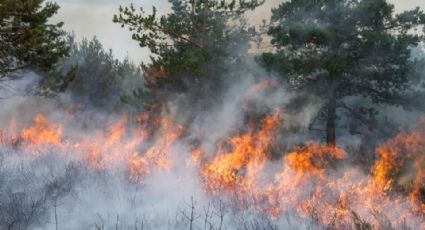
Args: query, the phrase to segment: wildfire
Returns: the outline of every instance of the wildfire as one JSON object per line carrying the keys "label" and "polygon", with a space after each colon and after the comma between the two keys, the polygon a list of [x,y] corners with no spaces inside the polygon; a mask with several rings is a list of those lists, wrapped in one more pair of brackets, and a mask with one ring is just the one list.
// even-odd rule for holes
{"label": "wildfire", "polygon": [[[1,138],[1,145],[9,145],[18,141],[23,147],[27,148],[39,146],[54,146],[57,148],[63,148],[63,152],[70,152],[74,153],[76,158],[80,158],[84,164],[94,169],[101,170],[108,170],[121,165],[127,165],[129,174],[129,178],[133,179],[145,176],[149,172],[155,169],[166,170],[170,168],[171,162],[168,158],[168,154],[173,144],[183,132],[184,128],[180,126],[174,125],[170,118],[164,117],[158,121],[160,127],[153,143],[149,144],[146,140],[148,135],[148,131],[143,129],[145,126],[134,126],[137,128],[127,128],[128,121],[127,118],[123,117],[117,121],[110,123],[105,130],[98,131],[97,134],[84,136],[77,139],[62,140],[63,126],[49,121],[44,115],[37,115],[32,126],[22,130],[19,134],[17,140],[8,140],[3,135]],[[143,146],[147,146],[147,151],[141,151]],[[137,116],[136,120],[139,124],[141,116]]]}
{"label": "wildfire", "polygon": [[171,162],[169,158],[168,154],[174,142],[183,134],[184,130],[183,126],[176,126],[168,117],[163,117],[161,123],[161,127],[159,131],[160,134],[158,139],[154,143],[146,152],[145,154],[137,154],[133,156],[130,160],[128,164],[129,172],[129,177],[133,179],[139,178],[144,176],[154,168],[165,170],[169,169],[171,166]]}
{"label": "wildfire", "polygon": [[128,133],[129,131],[126,126],[127,122],[127,118],[123,117],[117,121],[113,122],[104,130],[100,131],[94,136],[90,136],[85,138],[80,142],[74,145],[76,149],[83,153],[83,162],[92,167],[98,169],[109,169],[114,167],[114,166],[122,164],[127,161],[132,154],[137,151],[138,144],[144,140],[144,136],[140,135],[136,135],[132,133]]}
{"label": "wildfire", "polygon": [[[384,143],[376,149],[376,160],[369,173],[352,167],[345,167],[347,154],[342,148],[310,142],[294,147],[290,153],[277,153],[282,156],[279,164],[270,157],[280,150],[276,147],[278,130],[283,124],[280,111],[276,111],[255,123],[250,119],[244,132],[222,139],[212,153],[204,152],[199,145],[194,145],[191,153],[180,153],[179,157],[184,157],[185,167],[198,170],[199,179],[206,194],[232,203],[237,211],[242,210],[253,209],[270,218],[276,220],[289,213],[303,219],[314,220],[318,225],[331,226],[336,229],[350,229],[358,223],[370,223],[375,229],[385,229],[385,221],[395,228],[405,225],[404,221],[417,228],[425,228],[424,220],[425,212],[425,120],[414,130],[400,134]],[[155,170],[169,170],[176,166],[171,155],[176,142],[184,139],[186,129],[174,123],[172,119],[166,116],[156,116],[152,114],[142,114],[133,121],[126,117],[110,122],[107,126],[96,133],[86,135],[78,139],[73,139],[62,135],[66,125],[52,122],[44,115],[37,115],[32,126],[24,129],[16,135],[20,145],[30,152],[34,146],[63,148],[63,152],[71,153],[85,165],[95,170],[108,170],[124,167],[126,179],[140,182]],[[10,143],[2,136],[1,144],[5,146]],[[150,121],[155,128],[149,126]]]}
{"label": "wildfire", "polygon": [[43,115],[37,115],[34,120],[34,125],[31,127],[22,131],[20,137],[24,142],[30,145],[40,145],[44,144],[49,145],[54,145],[61,146],[61,138],[63,129],[60,125],[53,123],[48,123]]}
{"label": "wildfire", "polygon": [[[295,147],[293,151],[285,156],[283,162],[283,170],[275,174],[275,182],[270,184],[267,190],[259,197],[266,197],[268,204],[260,208],[274,217],[277,217],[291,210],[295,210],[301,216],[307,218],[319,211],[326,211],[326,213],[340,216],[348,211],[344,210],[347,201],[343,199],[343,195],[333,189],[339,189],[335,186],[338,178],[330,178],[326,173],[335,161],[342,160],[345,156],[345,152],[337,147],[331,147],[311,142],[305,146]],[[321,223],[328,224],[328,216],[322,215]]]}
{"label": "wildfire", "polygon": [[[270,146],[273,145],[274,130],[279,123],[275,120],[267,118],[262,122],[258,132],[250,132],[230,138],[227,142],[230,146],[231,151],[220,153],[213,159],[204,163],[202,177],[207,190],[214,195],[222,196],[224,194],[241,210],[251,207],[274,219],[278,219],[286,213],[295,213],[302,218],[312,219],[325,226],[333,226],[337,229],[352,229],[356,223],[363,221],[378,229],[384,228],[390,224],[394,226],[403,226],[405,220],[411,220],[411,224],[420,228],[425,227],[422,221],[414,222],[423,217],[415,217],[417,212],[423,212],[424,208],[424,172],[424,137],[418,133],[402,134],[384,144],[377,149],[378,158],[371,177],[364,175],[360,170],[337,168],[338,162],[344,162],[347,154],[340,148],[310,142],[303,146],[295,147],[293,152],[287,153],[283,159],[282,170],[275,171],[274,176],[268,179],[262,176],[269,165]],[[405,169],[408,162],[412,163],[415,168],[409,183],[403,182],[410,185],[407,199],[403,198],[403,194],[388,194],[390,188],[394,187],[394,180],[390,176]],[[406,180],[408,175],[404,175],[401,181]],[[197,151],[192,154],[204,156]]]}
{"label": "wildfire", "polygon": [[255,175],[261,170],[269,156],[269,151],[275,139],[276,129],[281,122],[280,113],[276,112],[271,116],[267,117],[261,121],[260,127],[257,132],[250,130],[245,134],[236,136],[231,138],[227,141],[230,151],[223,153],[219,151],[213,160],[205,165],[202,175],[209,192],[218,193],[222,190],[232,190],[237,185],[244,187],[245,192],[253,186]]}
{"label": "wildfire", "polygon": [[330,162],[343,159],[345,155],[344,151],[336,147],[323,146],[313,142],[309,142],[306,146],[296,147],[294,152],[287,154],[284,159],[285,165],[289,167],[294,170],[302,172],[308,172],[314,174],[323,174],[328,167]]}
{"label": "wildfire", "polygon": [[407,192],[410,201],[417,212],[422,212],[425,216],[425,120],[422,120],[420,124],[413,132],[400,134],[385,143],[377,149],[377,154],[378,158],[373,168],[373,179],[377,186],[385,192],[390,192],[391,190]]}

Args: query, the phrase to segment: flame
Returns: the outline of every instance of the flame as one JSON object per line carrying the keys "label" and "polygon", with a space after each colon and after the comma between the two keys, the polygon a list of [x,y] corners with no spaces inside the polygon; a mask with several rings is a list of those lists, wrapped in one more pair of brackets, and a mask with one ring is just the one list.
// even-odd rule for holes
{"label": "flame", "polygon": [[[191,144],[188,153],[180,152],[175,154],[177,143],[185,142],[186,128],[175,123],[172,118],[157,113],[147,112],[135,117],[125,116],[108,123],[97,132],[88,133],[78,138],[71,138],[72,135],[62,135],[69,123],[74,121],[75,116],[71,116],[61,124],[52,122],[43,115],[36,115],[33,124],[20,132],[16,132],[16,123],[13,119],[9,128],[10,138],[4,133],[0,136],[1,146],[23,148],[32,154],[36,146],[59,149],[71,154],[89,168],[95,170],[115,170],[124,171],[123,179],[140,182],[156,170],[169,171],[178,164],[174,156],[185,158],[185,167],[197,170],[198,176],[205,194],[214,197],[218,197],[234,205],[235,211],[250,209],[275,220],[282,218],[286,214],[295,215],[301,219],[311,220],[318,225],[338,229],[353,229],[355,224],[353,219],[358,218],[367,222],[378,229],[382,226],[380,215],[385,216],[394,228],[402,228],[404,219],[416,229],[425,229],[425,119],[414,129],[409,132],[402,132],[376,148],[376,159],[372,167],[363,170],[352,166],[349,161],[349,154],[337,146],[328,146],[313,142],[293,147],[291,152],[285,153],[280,150],[278,135],[283,123],[281,111],[277,110],[256,122],[249,119],[247,126],[238,133],[222,139],[211,152],[204,151],[199,143]],[[262,83],[252,88],[253,92],[270,87],[269,83]],[[15,146],[9,139],[17,139],[19,144]],[[280,161],[271,157],[277,155],[281,156]]]}
{"label": "flame", "polygon": [[186,162],[189,167],[195,167],[201,164],[202,158],[204,157],[203,154],[204,154],[201,148],[195,148],[197,149],[193,150],[191,156]]}
{"label": "flame", "polygon": [[160,135],[153,145],[143,154],[136,154],[130,159],[128,164],[129,172],[129,177],[132,179],[136,179],[144,176],[148,173],[154,168],[165,170],[170,169],[172,163],[168,155],[174,142],[182,135],[184,131],[184,127],[180,126],[176,126],[169,118],[163,117],[161,122]]}
{"label": "flame", "polygon": [[[144,114],[136,117],[135,121],[141,125],[137,126],[127,127],[128,120],[125,116],[115,122],[111,122],[104,130],[100,130],[97,134],[84,136],[76,140],[71,139],[64,142],[62,141],[63,126],[49,121],[45,116],[40,114],[35,117],[33,125],[22,130],[18,135],[17,140],[14,140],[14,133],[9,140],[2,132],[0,139],[3,146],[13,145],[17,142],[30,151],[34,153],[39,152],[29,149],[38,146],[54,146],[65,150],[57,152],[72,152],[76,154],[76,158],[80,157],[81,161],[86,165],[97,170],[109,170],[120,165],[127,165],[130,179],[142,177],[154,169],[166,170],[170,168],[172,163],[168,156],[173,144],[184,132],[184,127],[180,126],[174,124],[171,119],[164,117],[155,118],[149,114]],[[160,126],[151,144],[146,140],[149,135],[150,131],[146,130],[147,126],[141,124],[144,122],[149,122],[156,119],[156,125]],[[146,151],[141,151],[142,146],[147,146]],[[11,125],[15,129],[14,120],[12,120]]]}
{"label": "flame", "polygon": [[117,165],[122,164],[127,161],[132,154],[137,151],[138,144],[142,142],[145,137],[142,135],[127,133],[130,131],[126,129],[127,120],[125,117],[123,117],[117,121],[110,123],[106,130],[98,133],[92,137],[88,137],[75,145],[76,149],[84,153],[83,160],[84,158],[84,163],[96,169],[110,169]]}
{"label": "flame", "polygon": [[[268,206],[262,207],[263,211],[272,216],[277,217],[291,210],[296,210],[301,217],[308,217],[314,211],[319,211],[317,205],[324,206],[319,209],[324,209],[331,213],[339,213],[340,216],[347,211],[342,209],[347,205],[345,200],[337,194],[332,194],[332,197],[338,197],[334,203],[323,202],[327,195],[325,192],[333,190],[334,183],[336,183],[334,179],[327,178],[326,172],[331,164],[338,160],[342,160],[345,156],[345,152],[339,148],[310,142],[305,146],[295,147],[293,151],[285,156],[283,162],[283,170],[275,175],[275,183],[269,185],[268,190],[261,196],[267,196],[268,202]],[[322,222],[326,223],[324,216]]]}
{"label": "flame", "polygon": [[[414,222],[419,218],[416,213],[424,208],[424,201],[418,201],[418,196],[422,195],[423,184],[414,182],[412,191],[406,200],[402,195],[392,196],[384,192],[388,185],[387,173],[393,169],[398,159],[393,157],[397,147],[386,144],[377,149],[378,159],[376,165],[386,162],[381,166],[375,166],[375,173],[368,177],[356,169],[337,169],[338,162],[346,159],[347,154],[340,148],[311,142],[294,148],[292,152],[285,154],[280,171],[276,171],[272,179],[263,178],[266,167],[269,163],[269,148],[273,143],[274,132],[270,128],[279,124],[272,119],[264,119],[258,132],[250,131],[245,134],[233,137],[228,141],[231,151],[220,153],[211,161],[206,161],[202,175],[204,184],[213,195],[222,196],[226,194],[225,198],[232,200],[238,210],[243,210],[252,206],[260,212],[274,219],[278,219],[286,213],[295,213],[302,218],[311,219],[324,226],[333,226],[337,229],[349,229],[354,227],[353,216],[366,221],[373,226],[382,226],[382,219],[388,217],[392,226],[403,226],[405,220],[411,220],[410,224],[421,228],[425,227],[424,222]],[[422,139],[416,134],[411,134],[407,137],[402,135],[391,141],[397,143],[398,148],[409,148],[409,152],[419,149],[423,150]],[[425,161],[417,160],[415,168],[419,171],[414,173],[416,181],[424,181],[423,166]],[[385,178],[384,188],[374,181],[379,178]],[[197,150],[193,155],[202,155]],[[383,174],[378,171],[390,170]],[[405,205],[406,201],[410,201],[411,205]],[[385,213],[386,217],[380,217],[381,213]],[[392,153],[389,157],[383,153]],[[419,154],[414,154],[416,160]],[[388,148],[392,151],[383,151]],[[405,145],[400,147],[400,142]]]}
{"label": "flame", "polygon": [[115,123],[111,125],[108,129],[108,131],[106,139],[107,139],[106,143],[108,147],[109,147],[120,142],[124,135],[126,130],[125,129],[126,120],[127,119],[123,118],[122,119]]}
{"label": "flame", "polygon": [[377,159],[372,170],[374,182],[381,190],[387,193],[393,190],[402,190],[409,193],[408,196],[411,203],[414,207],[415,211],[425,214],[425,119],[410,133],[402,133],[391,139],[386,142],[377,149]]}
{"label": "flame", "polygon": [[307,146],[296,147],[294,152],[290,153],[285,156],[285,165],[296,171],[307,172],[314,174],[323,174],[328,166],[329,162],[336,160],[340,160],[345,157],[345,153],[340,148],[323,145],[320,145],[311,141]]}
{"label": "flame", "polygon": [[61,139],[63,129],[60,125],[53,123],[48,123],[43,115],[37,115],[34,120],[34,125],[31,127],[22,131],[20,137],[22,140],[30,145],[41,145],[43,144],[60,146],[62,144]]}
{"label": "flame", "polygon": [[244,187],[245,192],[253,186],[256,173],[261,170],[269,156],[268,152],[273,143],[276,132],[276,129],[281,122],[280,114],[277,110],[274,114],[263,119],[257,132],[250,130],[245,134],[236,136],[231,138],[227,142],[230,147],[230,151],[222,153],[218,151],[215,158],[210,162],[205,165],[202,174],[208,191],[214,193],[220,193],[221,190],[232,190],[236,184],[237,185]]}

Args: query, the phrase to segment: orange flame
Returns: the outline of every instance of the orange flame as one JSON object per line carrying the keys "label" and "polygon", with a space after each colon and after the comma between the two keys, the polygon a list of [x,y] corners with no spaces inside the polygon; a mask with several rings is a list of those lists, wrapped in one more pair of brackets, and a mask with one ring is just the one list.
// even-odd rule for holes
{"label": "orange flame", "polygon": [[306,146],[296,147],[294,152],[290,153],[285,156],[285,164],[294,170],[304,172],[308,172],[314,174],[323,174],[331,161],[344,159],[345,155],[344,151],[336,147],[332,147],[324,145],[319,145],[313,142],[309,142]]}
{"label": "orange flame", "polygon": [[174,125],[172,121],[168,117],[163,117],[161,122],[160,135],[153,145],[142,155],[136,154],[128,161],[129,175],[130,179],[136,179],[144,176],[154,168],[152,167],[164,170],[168,170],[171,166],[171,162],[168,155],[174,142],[183,134],[184,129],[182,126],[178,126]]}
{"label": "orange flame", "polygon": [[243,186],[247,191],[254,183],[254,178],[257,172],[261,170],[268,158],[268,152],[274,141],[276,129],[281,122],[279,111],[261,121],[260,129],[257,132],[251,131],[243,135],[236,136],[227,141],[230,146],[231,151],[223,153],[218,152],[216,158],[211,162],[206,164],[203,171],[203,178],[209,192],[218,193],[222,190],[233,190],[235,185]]}
{"label": "orange flame", "polygon": [[53,123],[48,123],[43,115],[37,115],[34,121],[35,121],[34,125],[31,127],[22,131],[20,137],[23,141],[31,145],[41,145],[43,144],[60,146],[61,144],[62,127],[60,125]]}
{"label": "orange flame", "polygon": [[385,143],[377,149],[377,154],[378,158],[372,170],[374,182],[382,191],[387,192],[394,190],[399,191],[401,190],[409,193],[408,197],[417,212],[422,212],[425,216],[425,120],[422,120],[419,126],[409,134],[405,133],[400,134]]}
{"label": "orange flame", "polygon": [[[221,141],[212,154],[204,152],[198,145],[192,146],[193,152],[182,156],[187,157],[186,166],[196,168],[204,188],[209,195],[222,197],[233,202],[237,210],[252,208],[271,218],[280,219],[284,213],[292,213],[301,218],[309,218],[319,225],[331,226],[336,229],[354,229],[353,215],[379,228],[382,224],[379,215],[388,215],[389,223],[395,228],[403,226],[403,219],[410,221],[418,229],[425,228],[425,138],[425,120],[415,129],[408,133],[402,133],[384,143],[376,149],[377,159],[372,167],[364,173],[359,169],[340,167],[347,162],[347,153],[340,148],[309,142],[302,146],[294,147],[292,151],[283,155],[281,164],[274,164],[270,159],[274,152],[279,151],[276,146],[278,130],[283,124],[279,110],[255,124],[251,122],[244,132]],[[84,136],[81,140],[69,140],[62,142],[63,125],[50,122],[42,115],[37,115],[33,125],[17,135],[21,144],[31,152],[31,147],[39,145],[49,147],[62,148],[67,152],[74,152],[85,165],[95,170],[107,170],[119,166],[124,166],[126,179],[140,181],[155,170],[169,170],[176,164],[171,156],[176,142],[184,136],[185,128],[175,124],[171,118],[154,114],[147,113],[136,117],[137,126],[132,126],[128,118],[124,117],[112,123],[97,133]],[[10,144],[4,136],[0,136],[2,145]]]}

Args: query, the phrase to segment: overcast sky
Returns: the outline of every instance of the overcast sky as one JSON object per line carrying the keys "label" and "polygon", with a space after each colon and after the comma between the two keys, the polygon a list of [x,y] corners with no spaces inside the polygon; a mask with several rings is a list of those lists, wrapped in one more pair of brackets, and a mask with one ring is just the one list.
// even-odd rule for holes
{"label": "overcast sky", "polygon": [[[74,31],[79,41],[84,37],[87,38],[97,37],[107,49],[112,49],[116,56],[121,59],[128,55],[136,64],[148,60],[149,52],[145,49],[141,49],[135,41],[131,40],[131,33],[116,24],[112,23],[112,16],[117,13],[119,5],[128,5],[133,2],[136,5],[141,6],[148,10],[152,8],[152,4],[156,6],[160,12],[167,12],[168,8],[167,0],[55,0],[62,7],[53,20],[66,22],[64,28],[68,31]],[[261,7],[250,15],[251,21],[256,21],[261,22],[262,19],[268,19],[270,14],[270,8],[283,1],[281,0],[266,0],[266,4]],[[425,0],[389,0],[395,4],[397,11],[407,10],[419,6],[425,10]]]}

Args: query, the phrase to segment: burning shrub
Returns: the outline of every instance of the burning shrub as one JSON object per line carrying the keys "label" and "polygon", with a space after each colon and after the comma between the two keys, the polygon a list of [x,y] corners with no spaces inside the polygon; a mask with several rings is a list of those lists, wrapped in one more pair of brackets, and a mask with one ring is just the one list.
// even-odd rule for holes
{"label": "burning shrub", "polygon": [[424,194],[425,186],[425,119],[423,119],[419,125],[410,133],[402,133],[391,139],[382,145],[377,150],[377,156],[378,158],[374,165],[372,174],[375,182],[383,191],[388,192],[392,190],[409,194],[410,201],[417,205],[417,210],[425,214],[425,198]]}
{"label": "burning shrub", "polygon": [[245,134],[233,137],[227,140],[230,150],[223,152],[218,151],[214,159],[210,162],[205,164],[202,174],[202,176],[208,191],[217,194],[224,190],[225,191],[233,190],[237,186],[239,192],[248,191],[252,188],[256,173],[261,171],[270,155],[270,149],[273,145],[275,141],[276,130],[281,123],[280,114],[277,112],[272,115],[267,117],[262,120],[257,131],[253,131],[252,129]]}
{"label": "burning shrub", "polygon": [[62,126],[54,123],[48,123],[43,115],[40,114],[35,117],[33,126],[29,128],[22,131],[20,137],[23,141],[31,145],[49,144],[50,145],[61,145]]}
{"label": "burning shrub", "polygon": [[311,142],[304,146],[296,147],[294,151],[285,156],[285,161],[286,165],[297,171],[321,174],[325,172],[327,168],[337,160],[342,160],[345,156],[345,152],[337,147],[324,146],[313,142]]}

